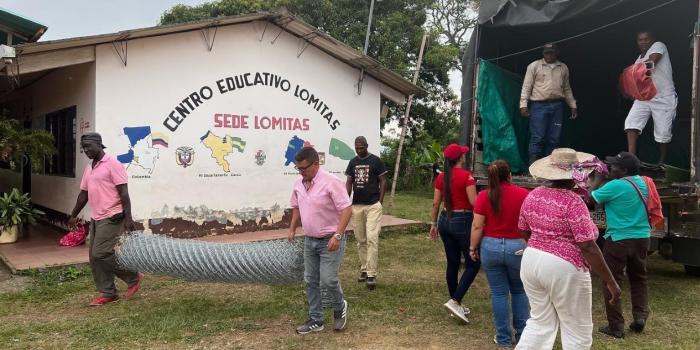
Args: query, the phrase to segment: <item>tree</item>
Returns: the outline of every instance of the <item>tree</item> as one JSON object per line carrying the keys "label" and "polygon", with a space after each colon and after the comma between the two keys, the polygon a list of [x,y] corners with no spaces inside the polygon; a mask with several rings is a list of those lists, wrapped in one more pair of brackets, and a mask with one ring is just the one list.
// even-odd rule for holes
{"label": "tree", "polygon": [[480,0],[465,0],[461,1],[455,0],[434,0],[430,6],[428,11],[432,25],[436,28],[446,42],[453,48],[460,50],[453,67],[463,72],[464,68],[461,63],[461,59],[465,53],[468,42],[468,36],[477,23],[477,14]]}

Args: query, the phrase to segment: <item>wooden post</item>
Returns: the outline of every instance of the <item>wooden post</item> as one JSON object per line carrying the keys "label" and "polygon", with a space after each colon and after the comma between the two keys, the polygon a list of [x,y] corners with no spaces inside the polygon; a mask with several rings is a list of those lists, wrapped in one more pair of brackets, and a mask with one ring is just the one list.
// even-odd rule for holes
{"label": "wooden post", "polygon": [[[698,149],[699,144],[697,138],[699,134],[698,131],[700,124],[698,120],[700,109],[699,103],[700,103],[698,91],[699,87],[700,61],[700,33],[695,33],[694,40],[693,63],[692,86],[692,93],[691,132],[691,160],[690,165],[691,181],[696,182],[697,183],[700,179],[697,167],[700,166],[700,153]],[[698,20],[700,23],[700,2],[699,0],[698,9]]]}
{"label": "wooden post", "polygon": [[[394,170],[390,197],[390,207],[394,205],[395,192],[400,164],[403,145],[405,138],[408,120],[413,99],[413,95],[410,95],[407,102],[407,106],[403,118],[403,124],[401,128],[401,131]],[[417,82],[422,63],[423,54],[427,38],[427,33],[424,33],[420,47],[416,70],[414,73],[413,84],[417,84]]]}

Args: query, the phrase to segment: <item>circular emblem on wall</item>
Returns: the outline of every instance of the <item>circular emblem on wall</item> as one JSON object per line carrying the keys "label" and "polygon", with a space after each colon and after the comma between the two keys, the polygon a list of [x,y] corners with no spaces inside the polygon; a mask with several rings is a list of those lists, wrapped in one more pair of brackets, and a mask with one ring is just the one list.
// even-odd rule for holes
{"label": "circular emblem on wall", "polygon": [[176,149],[176,163],[184,168],[191,166],[194,160],[194,151],[192,147],[185,146],[181,146]]}
{"label": "circular emblem on wall", "polygon": [[262,150],[258,150],[255,154],[255,163],[260,166],[261,166],[265,163],[266,157],[266,155],[264,151]]}

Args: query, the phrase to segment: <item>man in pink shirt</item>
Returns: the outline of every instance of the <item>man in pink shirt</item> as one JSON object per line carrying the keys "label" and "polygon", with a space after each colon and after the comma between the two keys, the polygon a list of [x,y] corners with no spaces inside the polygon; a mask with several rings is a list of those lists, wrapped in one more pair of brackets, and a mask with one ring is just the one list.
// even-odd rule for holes
{"label": "man in pink shirt", "polygon": [[130,200],[127,187],[127,174],[122,164],[110,155],[105,154],[101,136],[97,133],[87,133],[81,136],[81,147],[86,155],[92,162],[85,168],[80,186],[81,190],[68,223],[69,228],[75,227],[78,215],[88,202],[91,210],[89,260],[97,290],[102,294],[91,301],[90,306],[98,306],[119,300],[114,281],[115,275],[126,282],[128,286],[126,295],[128,299],[137,292],[144,274],[123,270],[117,264],[114,248],[124,230],[132,231],[136,228],[131,215]]}
{"label": "man in pink shirt", "polygon": [[326,290],[331,299],[334,312],[334,330],[341,331],[346,327],[348,305],[339,282],[338,273],[342,260],[346,243],[345,231],[352,214],[352,204],[342,180],[327,172],[320,169],[318,153],[311,147],[304,147],[295,157],[295,167],[302,176],[295,182],[291,197],[292,216],[288,238],[293,241],[300,218],[304,229],[304,278],[307,288],[307,296],[309,307],[309,320],[295,330],[300,334],[305,334],[324,330],[321,289]]}

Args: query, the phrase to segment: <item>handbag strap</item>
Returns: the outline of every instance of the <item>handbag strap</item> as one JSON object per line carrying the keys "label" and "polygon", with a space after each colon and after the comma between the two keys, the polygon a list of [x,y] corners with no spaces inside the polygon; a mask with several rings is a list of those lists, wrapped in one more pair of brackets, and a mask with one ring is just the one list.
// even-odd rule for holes
{"label": "handbag strap", "polygon": [[638,186],[632,181],[628,178],[624,178],[622,179],[626,181],[632,185],[636,191],[644,206],[648,221],[650,227],[653,227],[651,223],[651,216],[650,218],[647,202]]}

